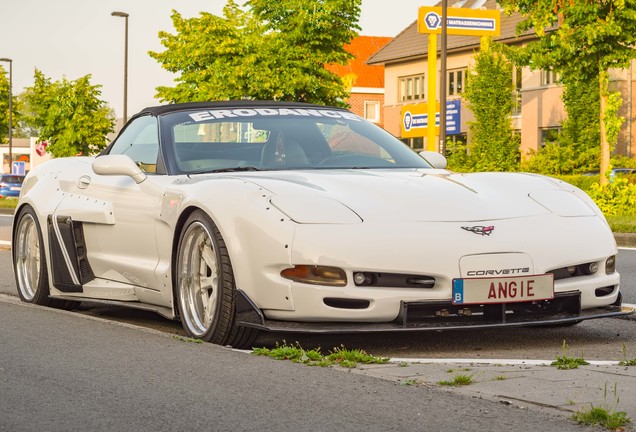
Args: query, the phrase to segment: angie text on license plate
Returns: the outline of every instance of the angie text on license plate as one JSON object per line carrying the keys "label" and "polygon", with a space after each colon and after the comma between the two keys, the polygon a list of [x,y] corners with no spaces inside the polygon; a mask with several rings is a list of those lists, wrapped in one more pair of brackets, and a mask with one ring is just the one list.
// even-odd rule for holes
{"label": "angie text on license plate", "polygon": [[475,304],[521,302],[551,299],[554,297],[554,283],[552,274],[539,275],[494,278],[475,278],[453,279],[453,304]]}

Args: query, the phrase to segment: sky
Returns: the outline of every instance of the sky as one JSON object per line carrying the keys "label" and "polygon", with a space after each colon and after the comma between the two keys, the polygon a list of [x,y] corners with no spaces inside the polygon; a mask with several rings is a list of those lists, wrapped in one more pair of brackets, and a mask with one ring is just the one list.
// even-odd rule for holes
{"label": "sky", "polygon": [[[74,80],[89,74],[93,85],[101,85],[101,99],[114,109],[117,117],[123,116],[124,48],[125,18],[110,16],[114,10],[129,13],[128,117],[146,107],[159,104],[154,98],[156,86],[173,86],[174,75],[162,69],[160,64],[148,55],[148,51],[164,51],[158,36],[159,31],[175,32],[170,16],[174,9],[184,17],[196,17],[202,11],[221,15],[225,0],[0,0],[0,57],[13,59],[13,93],[17,94],[33,84],[34,70],[38,69],[47,77],[55,81],[63,79]],[[417,19],[418,7],[433,5],[437,0],[362,0],[360,21],[361,35],[394,37]],[[8,63],[0,63],[8,71]]]}

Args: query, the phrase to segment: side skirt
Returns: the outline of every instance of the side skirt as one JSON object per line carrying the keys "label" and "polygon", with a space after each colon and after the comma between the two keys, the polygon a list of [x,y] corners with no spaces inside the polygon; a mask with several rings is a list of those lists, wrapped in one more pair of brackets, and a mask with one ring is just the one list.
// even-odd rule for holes
{"label": "side skirt", "polygon": [[153,312],[158,314],[165,318],[172,320],[176,320],[177,319],[171,308],[164,307],[138,302],[133,302],[110,300],[81,297],[75,295],[71,296],[60,295],[58,296],[51,296],[51,298],[80,302],[88,302],[136,309]]}

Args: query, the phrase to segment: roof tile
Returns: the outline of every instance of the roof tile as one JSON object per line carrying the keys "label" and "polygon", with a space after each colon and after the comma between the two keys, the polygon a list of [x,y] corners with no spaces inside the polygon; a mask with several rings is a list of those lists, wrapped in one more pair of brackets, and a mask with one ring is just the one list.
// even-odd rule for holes
{"label": "roof tile", "polygon": [[[418,32],[416,19],[412,24],[407,27],[390,42],[371,56],[366,62],[370,65],[376,65],[406,61],[426,57],[428,53],[428,35]],[[500,36],[494,38],[495,41],[504,42],[510,42],[516,40],[516,27],[523,17],[517,13],[508,16],[502,12],[500,24]],[[480,38],[473,36],[447,35],[447,50],[467,50],[479,47]],[[488,0],[484,2],[480,0],[468,0],[463,5],[466,9],[483,3],[483,9],[500,9],[495,0]],[[441,38],[438,37],[437,44],[439,52],[441,45]],[[534,34],[532,30],[523,34],[525,35]]]}
{"label": "roof tile", "polygon": [[355,79],[353,85],[355,87],[384,88],[384,67],[380,65],[373,66],[366,63],[370,56],[386,45],[393,38],[380,36],[358,36],[352,40],[350,44],[345,45],[345,49],[355,56],[347,65],[327,65],[327,69],[343,78],[350,75],[354,75]]}

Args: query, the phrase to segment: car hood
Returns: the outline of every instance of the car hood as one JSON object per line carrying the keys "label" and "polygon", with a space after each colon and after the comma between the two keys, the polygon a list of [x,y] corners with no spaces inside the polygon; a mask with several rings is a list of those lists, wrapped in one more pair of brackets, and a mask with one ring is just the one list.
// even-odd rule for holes
{"label": "car hood", "polygon": [[514,173],[484,173],[456,174],[443,170],[419,169],[389,169],[383,170],[341,170],[283,171],[257,173],[241,176],[242,181],[247,179],[272,192],[271,203],[298,222],[314,223],[322,221],[335,222],[341,221],[352,222],[351,218],[345,217],[344,206],[364,221],[480,221],[533,216],[552,212],[564,216],[596,216],[596,211],[577,194],[576,189],[565,183],[538,175]]}

